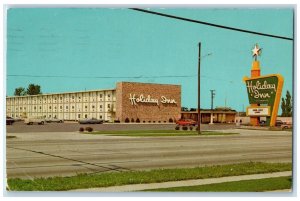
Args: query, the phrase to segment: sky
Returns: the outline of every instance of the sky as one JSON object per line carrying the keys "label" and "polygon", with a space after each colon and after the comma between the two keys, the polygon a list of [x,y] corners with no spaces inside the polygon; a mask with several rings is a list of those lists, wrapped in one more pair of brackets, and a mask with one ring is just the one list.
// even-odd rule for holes
{"label": "sky", "polygon": [[[244,111],[249,104],[246,87],[243,81],[244,76],[250,77],[250,72],[253,59],[251,51],[256,43],[262,48],[262,54],[258,59],[261,65],[261,75],[274,74],[281,74],[284,78],[283,97],[287,90],[292,91],[293,87],[293,41],[227,30],[205,25],[182,21],[144,13],[124,8],[10,8],[7,13],[6,92],[7,96],[12,96],[16,87],[26,87],[31,83],[40,85],[43,93],[54,93],[115,88],[117,82],[125,81],[136,82],[178,84],[182,86],[182,107],[197,108],[197,79],[198,57],[198,43],[201,42],[201,108],[211,108],[210,90],[215,90],[214,107],[222,107],[226,106],[239,111]],[[291,38],[293,38],[293,8],[274,7],[264,8],[260,7],[238,8],[205,7],[189,8],[156,8],[150,10],[167,14],[243,29]]]}

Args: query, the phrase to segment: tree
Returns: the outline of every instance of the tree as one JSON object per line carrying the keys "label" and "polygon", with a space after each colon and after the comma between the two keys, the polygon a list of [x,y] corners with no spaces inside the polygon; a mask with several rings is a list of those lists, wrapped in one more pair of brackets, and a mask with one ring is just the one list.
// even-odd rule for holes
{"label": "tree", "polygon": [[292,115],[292,98],[290,93],[287,89],[286,96],[285,100],[282,96],[282,101],[281,106],[282,112],[281,116],[284,117],[291,117]]}
{"label": "tree", "polygon": [[288,117],[291,117],[292,115],[292,98],[290,93],[287,89],[286,98],[286,102],[285,100],[286,106],[286,112]]}
{"label": "tree", "polygon": [[43,93],[41,91],[41,87],[38,85],[33,84],[29,84],[27,90],[27,94],[30,95],[35,95]]}
{"label": "tree", "polygon": [[181,107],[181,111],[188,111],[190,110],[186,107]]}
{"label": "tree", "polygon": [[21,87],[19,87],[15,89],[14,96],[22,96],[26,95],[26,93],[25,88]]}

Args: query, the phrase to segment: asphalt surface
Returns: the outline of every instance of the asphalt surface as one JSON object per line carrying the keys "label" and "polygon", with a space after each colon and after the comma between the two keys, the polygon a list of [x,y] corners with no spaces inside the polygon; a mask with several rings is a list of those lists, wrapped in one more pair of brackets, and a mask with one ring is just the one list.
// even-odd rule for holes
{"label": "asphalt surface", "polygon": [[[7,133],[15,133],[38,132],[74,132],[79,131],[79,127],[91,127],[95,130],[152,130],[166,130],[175,129],[175,124],[164,123],[158,124],[133,123],[115,123],[93,124],[80,124],[76,122],[56,123],[46,123],[43,125],[33,124],[35,125],[28,125],[23,123],[25,122],[21,121],[20,122],[16,122],[12,125],[6,125]],[[205,124],[201,125],[201,129],[207,130],[208,129],[213,130],[228,129],[235,128],[235,124],[217,124],[211,125]]]}
{"label": "asphalt surface", "polygon": [[8,132],[6,142],[7,147],[6,152],[7,160],[6,169],[8,178],[22,178],[31,179],[35,177],[68,176],[75,175],[79,173],[95,173],[112,171],[117,172],[132,170],[147,170],[157,168],[193,167],[199,166],[247,162],[251,161],[272,162],[292,162],[292,133],[287,131],[268,131],[246,130],[238,129],[236,130],[225,130],[229,132],[237,132],[241,135],[219,136],[196,136],[162,137],[134,137],[97,135],[81,134],[77,132],[34,132],[14,133]]}

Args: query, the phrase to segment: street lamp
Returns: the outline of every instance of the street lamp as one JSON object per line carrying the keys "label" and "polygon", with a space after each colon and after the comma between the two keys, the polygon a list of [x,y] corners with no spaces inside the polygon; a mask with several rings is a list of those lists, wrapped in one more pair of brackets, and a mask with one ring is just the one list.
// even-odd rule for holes
{"label": "street lamp", "polygon": [[[200,113],[200,71],[201,55],[201,42],[199,42],[198,47],[199,45],[198,64],[198,134],[200,134],[200,122],[201,118]],[[204,57],[212,55],[212,53],[209,53],[205,55],[201,58],[205,58]]]}

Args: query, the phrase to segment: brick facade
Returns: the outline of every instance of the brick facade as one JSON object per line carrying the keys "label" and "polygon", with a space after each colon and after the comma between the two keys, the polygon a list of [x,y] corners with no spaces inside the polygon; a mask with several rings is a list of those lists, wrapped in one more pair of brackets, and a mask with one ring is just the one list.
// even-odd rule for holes
{"label": "brick facade", "polygon": [[117,83],[116,90],[116,119],[124,123],[127,118],[131,122],[136,122],[137,119],[139,119],[141,123],[164,123],[169,122],[171,118],[173,121],[179,119],[181,114],[181,85],[154,84],[144,83],[125,82]]}

